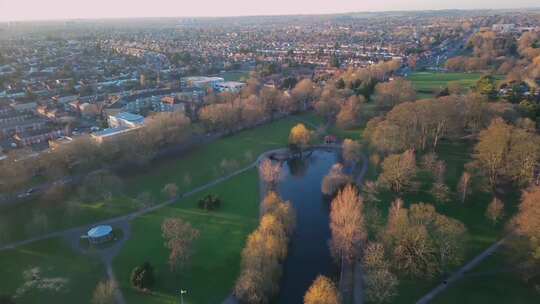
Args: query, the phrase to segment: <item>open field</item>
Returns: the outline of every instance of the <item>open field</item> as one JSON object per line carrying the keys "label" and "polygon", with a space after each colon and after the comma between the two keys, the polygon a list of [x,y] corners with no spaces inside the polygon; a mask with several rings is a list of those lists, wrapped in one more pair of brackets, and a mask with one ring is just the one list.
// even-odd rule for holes
{"label": "open field", "polygon": [[[128,303],[173,303],[180,288],[187,289],[188,293],[185,303],[220,303],[230,292],[239,273],[240,253],[247,236],[257,226],[259,209],[258,174],[255,168],[247,172],[184,201],[132,221],[133,236],[126,244],[121,253],[114,261],[115,270]],[[160,227],[163,220],[170,217],[178,217],[189,222],[200,231],[200,237],[195,246],[195,253],[190,266],[177,274],[171,272],[167,263],[168,250],[164,247]],[[148,260],[154,266],[157,278],[156,286],[151,290],[156,294],[144,295],[131,288],[129,284],[129,276],[132,268]],[[206,212],[197,207],[197,200],[207,194],[217,194],[222,200],[222,206],[218,211]]]}
{"label": "open field", "polygon": [[65,285],[57,291],[53,291],[46,289],[31,288],[20,296],[15,299],[17,304],[34,303],[88,303],[97,284],[105,275],[104,268],[99,260],[77,254],[60,239],[52,239],[24,246],[16,249],[0,252],[0,269],[2,269],[0,279],[0,295],[14,295],[28,280],[23,277],[23,272],[28,270],[35,269],[39,270],[42,286],[49,279],[65,279]]}
{"label": "open field", "polygon": [[[451,72],[447,73],[425,72],[414,72],[406,78],[411,81],[416,89],[418,99],[434,97],[437,92],[447,87],[449,83],[454,82],[458,83],[464,88],[468,89],[473,87],[483,74],[479,73],[467,73]],[[495,76],[496,80],[501,80],[504,78],[500,76]]]}
{"label": "open field", "polygon": [[125,194],[107,201],[99,201],[88,203],[81,202],[75,194],[49,203],[39,199],[29,202],[0,208],[0,244],[7,243],[54,231],[87,224],[135,211],[138,207],[134,200],[137,195],[146,191],[150,192],[158,202],[165,199],[165,195],[160,192],[166,183],[177,183],[180,192],[186,192],[250,164],[263,152],[275,148],[286,146],[290,129],[305,115],[286,117],[275,122],[220,139],[214,142],[194,148],[178,157],[163,159],[155,162],[146,170],[124,177]]}

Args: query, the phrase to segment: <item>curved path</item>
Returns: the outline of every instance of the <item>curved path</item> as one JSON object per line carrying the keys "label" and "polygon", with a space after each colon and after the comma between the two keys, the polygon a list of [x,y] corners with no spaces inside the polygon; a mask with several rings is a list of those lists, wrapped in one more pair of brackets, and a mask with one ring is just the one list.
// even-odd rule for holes
{"label": "curved path", "polygon": [[61,237],[76,234],[82,235],[89,229],[98,225],[113,225],[132,220],[138,217],[145,215],[154,211],[173,204],[183,199],[208,189],[220,183],[246,172],[251,169],[256,167],[261,160],[268,154],[278,152],[283,150],[283,148],[268,151],[260,155],[254,162],[247,166],[222,177],[216,179],[203,185],[197,187],[185,193],[181,194],[177,197],[156,205],[143,209],[124,215],[101,221],[68,229],[42,235],[0,246],[0,251],[12,249],[38,241],[57,237]]}
{"label": "curved path", "polygon": [[[76,236],[84,235],[88,229],[98,225],[125,226],[129,221],[180,201],[185,198],[206,190],[216,185],[248,171],[249,170],[257,167],[260,162],[270,154],[282,152],[288,148],[278,148],[262,153],[254,162],[243,168],[195,188],[188,192],[181,194],[177,197],[156,205],[124,215],[109,219],[60,231],[50,233],[42,235],[0,246],[0,251],[8,250],[39,241],[59,237],[63,237],[71,240]],[[363,163],[356,180],[357,185],[362,185],[364,175],[367,171],[368,163],[366,155],[362,154]],[[354,284],[354,294],[355,304],[362,303],[362,298],[361,278],[359,283]],[[104,259],[108,276],[114,279],[114,274],[110,265],[111,256]],[[317,145],[312,148],[327,148],[340,149],[340,145]],[[223,303],[236,303],[234,297],[230,296]],[[119,292],[116,296],[118,303],[124,303],[123,298]],[[360,269],[354,269],[355,276],[359,273],[361,277]],[[125,241],[129,236],[125,235]]]}

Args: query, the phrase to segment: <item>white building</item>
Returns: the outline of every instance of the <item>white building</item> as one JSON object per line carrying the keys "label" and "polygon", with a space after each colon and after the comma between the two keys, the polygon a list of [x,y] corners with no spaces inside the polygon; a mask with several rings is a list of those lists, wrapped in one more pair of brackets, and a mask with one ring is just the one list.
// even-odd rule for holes
{"label": "white building", "polygon": [[219,92],[228,92],[237,93],[243,88],[247,85],[246,84],[242,82],[231,81],[228,81],[224,82],[219,82],[214,85],[214,89]]}
{"label": "white building", "polygon": [[511,32],[515,30],[515,24],[495,24],[492,26],[492,30],[496,32],[501,32],[506,33]]}
{"label": "white building", "polygon": [[217,83],[224,82],[224,79],[220,77],[214,77],[198,76],[195,76],[191,77],[185,77],[181,80],[187,87],[206,88],[214,88]]}
{"label": "white building", "polygon": [[109,126],[112,128],[122,127],[133,128],[139,127],[143,125],[144,123],[144,117],[140,115],[127,112],[122,112],[115,115],[113,115],[109,116]]}

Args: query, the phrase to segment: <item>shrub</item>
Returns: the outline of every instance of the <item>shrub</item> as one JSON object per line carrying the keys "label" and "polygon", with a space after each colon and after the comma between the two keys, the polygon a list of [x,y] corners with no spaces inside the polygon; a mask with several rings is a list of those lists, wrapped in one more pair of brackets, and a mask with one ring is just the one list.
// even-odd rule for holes
{"label": "shrub", "polygon": [[141,290],[146,289],[150,289],[154,283],[155,278],[154,277],[154,273],[153,268],[149,262],[146,262],[134,268],[131,274],[130,281],[133,287]]}
{"label": "shrub", "polygon": [[221,206],[221,200],[215,195],[211,195],[211,194],[206,196],[198,201],[198,207],[207,211],[211,211],[217,209]]}

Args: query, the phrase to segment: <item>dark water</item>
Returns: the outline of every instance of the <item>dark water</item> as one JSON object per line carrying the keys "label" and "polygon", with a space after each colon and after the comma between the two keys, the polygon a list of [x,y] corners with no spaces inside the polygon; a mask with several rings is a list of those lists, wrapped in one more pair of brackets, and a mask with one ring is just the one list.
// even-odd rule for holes
{"label": "dark water", "polygon": [[284,264],[284,271],[281,282],[280,291],[275,303],[284,304],[303,304],[303,296],[316,277],[321,274],[331,277],[335,276],[337,269],[331,258],[328,243],[331,235],[329,225],[329,204],[323,198],[321,191],[322,178],[328,173],[332,165],[337,162],[336,153],[317,150],[303,160],[292,160],[283,165],[284,178],[279,187],[279,192],[284,200],[292,201],[297,214],[297,225],[295,233],[292,237],[287,258]]}

